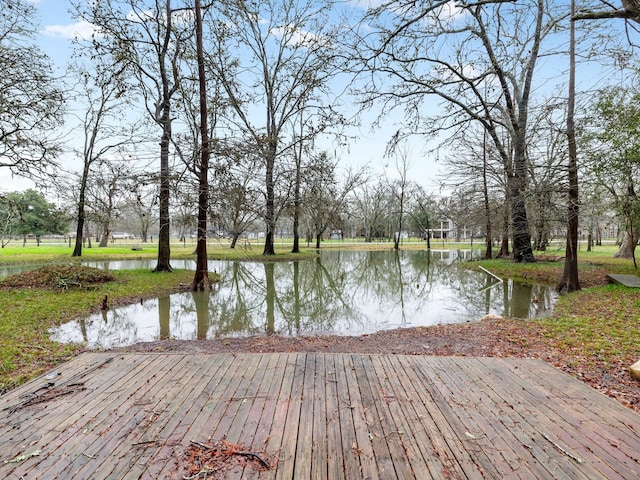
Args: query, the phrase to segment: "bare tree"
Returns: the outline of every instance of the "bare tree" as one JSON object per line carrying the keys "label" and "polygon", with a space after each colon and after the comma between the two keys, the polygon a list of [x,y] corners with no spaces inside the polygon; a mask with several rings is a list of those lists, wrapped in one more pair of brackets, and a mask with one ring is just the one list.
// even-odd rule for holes
{"label": "bare tree", "polygon": [[77,152],[82,161],[83,166],[78,189],[76,225],[76,240],[72,256],[77,257],[82,256],[82,248],[86,215],[85,210],[87,184],[92,166],[96,163],[106,161],[109,154],[118,152],[122,153],[122,148],[130,142],[130,132],[136,130],[131,128],[125,129],[119,120],[124,115],[123,104],[123,84],[99,73],[90,74],[78,67],[77,72],[79,79],[78,86],[81,90],[80,94],[86,109],[81,120],[81,127],[84,141],[82,151]]}
{"label": "bare tree", "polygon": [[367,182],[355,189],[351,197],[353,206],[352,211],[358,222],[358,225],[362,232],[365,242],[372,242],[374,237],[380,237],[384,225],[387,212],[387,193],[386,186],[380,178],[377,182]]}
{"label": "bare tree", "polygon": [[261,204],[263,198],[260,187],[259,174],[260,159],[244,145],[234,142],[228,144],[225,150],[228,154],[218,156],[216,165],[213,169],[214,175],[212,179],[212,196],[210,208],[210,216],[219,229],[231,234],[231,241],[230,248],[234,249],[240,236],[250,228],[260,216]]}
{"label": "bare tree", "polygon": [[158,184],[146,174],[140,175],[134,175],[128,183],[128,189],[126,203],[124,208],[135,220],[134,229],[139,232],[143,243],[147,243],[149,238],[149,232],[152,226],[157,222],[157,218],[154,214],[155,206],[157,204],[158,190]]}
{"label": "bare tree", "polygon": [[[567,116],[568,164],[568,180],[569,184],[568,197],[568,216],[566,242],[565,264],[562,278],[555,289],[560,292],[568,292],[575,291],[580,289],[578,270],[578,248],[579,201],[578,170],[576,139],[576,131],[574,119],[575,105],[575,24],[571,21],[570,32],[570,55],[569,86]],[[571,18],[575,13],[575,0],[571,0]]]}
{"label": "bare tree", "polygon": [[[578,169],[576,138],[576,131],[574,119],[575,105],[575,64],[576,60],[575,45],[575,24],[571,21],[570,32],[569,61],[570,59],[567,117],[568,163],[568,214],[565,262],[562,278],[555,289],[561,292],[575,291],[580,289],[578,270],[578,248],[579,200]],[[575,16],[575,0],[571,0],[571,17]]]}
{"label": "bare tree", "polygon": [[86,194],[88,210],[88,217],[100,226],[101,230],[99,247],[106,247],[111,237],[113,223],[121,215],[121,209],[125,203],[125,194],[128,190],[127,180],[130,176],[130,166],[125,162],[117,162],[110,161],[99,163],[94,171],[88,175]]}
{"label": "bare tree", "polygon": [[51,169],[57,166],[55,159],[59,151],[59,146],[52,133],[61,123],[66,103],[64,92],[53,75],[49,60],[35,44],[34,36],[38,29],[35,19],[35,11],[33,3],[25,0],[0,0],[0,69],[2,73],[0,79],[0,167],[9,168],[13,173],[25,176],[43,184],[48,176],[54,173]]}
{"label": "bare tree", "polygon": [[201,5],[200,0],[195,0],[196,36],[196,50],[197,54],[199,95],[200,127],[200,137],[201,141],[199,171],[197,248],[196,270],[191,286],[191,290],[196,291],[211,290],[211,284],[208,275],[207,240],[207,221],[209,190],[209,184],[208,179],[210,150],[208,124],[207,94],[203,45],[203,30]]}
{"label": "bare tree", "polygon": [[107,0],[102,2],[76,3],[76,10],[79,17],[95,25],[100,29],[100,34],[91,38],[95,54],[110,58],[116,70],[130,75],[136,81],[136,89],[141,94],[149,118],[160,128],[160,169],[158,258],[154,272],[173,271],[170,262],[170,203],[171,171],[169,162],[175,94],[179,89],[184,48],[187,41],[193,34],[193,22],[189,22],[184,10],[172,7],[172,0]]}
{"label": "bare tree", "polygon": [[[221,2],[218,8],[209,10],[209,27],[214,37],[208,53],[213,79],[223,87],[234,115],[228,119],[245,136],[249,137],[262,158],[264,171],[264,216],[266,227],[264,255],[274,255],[274,237],[278,215],[276,199],[278,161],[295,145],[291,129],[300,112],[304,109],[310,116],[312,111],[320,117],[338,122],[341,117],[332,115],[332,102],[316,103],[317,97],[329,94],[328,83],[335,72],[331,59],[331,38],[326,36],[330,2],[319,3],[311,1],[295,2],[284,0],[271,0],[257,3],[239,2]],[[320,131],[325,121],[321,119],[316,126]]]}
{"label": "bare tree", "polygon": [[[368,12],[365,18],[367,28],[360,37],[350,42],[357,47],[356,59],[372,80],[359,85],[366,105],[381,103],[386,112],[395,107],[404,108],[407,134],[420,133],[430,138],[437,133],[448,131],[452,137],[473,122],[479,122],[484,128],[504,163],[507,176],[512,228],[513,261],[534,262],[525,198],[527,182],[527,164],[526,147],[529,109],[536,63],[541,53],[542,40],[557,29],[560,17],[550,12],[551,4],[543,0],[528,0],[521,2],[494,1],[452,4],[443,0],[417,4],[411,0],[390,1]],[[427,96],[439,97],[443,101],[442,113],[428,118],[423,114]],[[381,78],[392,79],[390,84],[382,82]]]}
{"label": "bare tree", "polygon": [[395,231],[393,235],[394,241],[394,250],[398,251],[400,247],[401,237],[403,233],[405,211],[410,191],[411,183],[408,177],[409,171],[411,164],[410,155],[405,145],[393,153],[396,178],[394,179],[388,175],[386,179],[388,192],[394,201],[389,204],[394,207],[394,211],[389,213],[395,218]]}
{"label": "bare tree", "polygon": [[337,162],[329,158],[325,151],[320,154],[313,156],[305,175],[308,185],[306,194],[303,202],[306,214],[313,231],[316,242],[316,248],[320,249],[322,236],[330,226],[342,223],[340,217],[345,213],[346,201],[348,197],[364,180],[364,171],[348,171],[341,183],[337,177]]}

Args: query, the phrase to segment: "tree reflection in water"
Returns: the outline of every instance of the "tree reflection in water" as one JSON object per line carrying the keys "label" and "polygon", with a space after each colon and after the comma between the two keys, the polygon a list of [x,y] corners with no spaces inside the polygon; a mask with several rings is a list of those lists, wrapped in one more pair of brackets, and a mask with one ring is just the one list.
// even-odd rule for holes
{"label": "tree reflection in water", "polygon": [[322,334],[356,335],[390,328],[474,321],[489,313],[525,318],[550,313],[555,299],[554,288],[510,281],[500,282],[483,273],[469,270],[460,259],[470,258],[471,253],[462,251],[393,251],[371,252],[325,251],[314,259],[294,262],[212,262],[210,268],[219,271],[223,280],[210,292],[191,292],[178,294],[108,311],[105,319],[100,315],[68,323],[52,331],[52,339],[65,342],[73,341],[86,343],[90,347],[110,347],[127,345],[135,342],[174,338],[187,340],[232,336]]}

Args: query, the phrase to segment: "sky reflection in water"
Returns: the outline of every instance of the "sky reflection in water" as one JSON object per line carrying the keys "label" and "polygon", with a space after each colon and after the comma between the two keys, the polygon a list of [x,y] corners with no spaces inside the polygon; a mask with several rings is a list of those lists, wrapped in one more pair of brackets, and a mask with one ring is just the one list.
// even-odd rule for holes
{"label": "sky reflection in water", "polygon": [[[407,251],[354,252],[324,251],[318,258],[299,262],[263,263],[212,261],[209,268],[221,274],[222,280],[211,293],[188,292],[155,299],[93,315],[83,320],[69,322],[51,331],[51,338],[61,342],[85,342],[89,348],[107,348],[129,345],[138,342],[172,338],[185,340],[235,336],[321,334],[358,335],[392,328],[474,321],[489,313],[525,318],[548,314],[552,310],[555,297],[554,288],[508,281],[501,283],[486,274],[465,269],[458,259],[471,254],[467,251]],[[90,263],[103,269],[145,268],[146,262]],[[194,268],[194,262],[172,261],[174,268]],[[148,267],[153,268],[155,261],[148,261]]]}

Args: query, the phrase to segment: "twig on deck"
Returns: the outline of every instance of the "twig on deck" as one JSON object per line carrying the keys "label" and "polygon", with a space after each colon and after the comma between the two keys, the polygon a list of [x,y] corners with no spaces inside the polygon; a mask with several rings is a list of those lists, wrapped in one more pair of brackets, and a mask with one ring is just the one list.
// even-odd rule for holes
{"label": "twig on deck", "polygon": [[267,470],[268,470],[272,469],[268,462],[261,457],[261,456],[256,453],[247,451],[239,451],[235,452],[231,452],[238,455],[250,457],[254,458],[260,462]]}
{"label": "twig on deck", "polygon": [[132,446],[140,446],[145,445],[158,443],[158,441],[156,440],[150,440],[148,441],[144,441],[133,443]]}
{"label": "twig on deck", "polygon": [[86,390],[83,384],[75,384],[65,387],[61,387],[50,390],[45,394],[38,396],[35,395],[30,397],[18,404],[6,407],[2,410],[8,410],[10,415],[23,408],[48,401],[58,397],[81,391]]}
{"label": "twig on deck", "polygon": [[227,454],[232,455],[237,455],[249,457],[254,458],[260,462],[267,470],[271,470],[271,465],[264,459],[258,454],[253,452],[245,451],[230,449],[221,449],[215,446],[211,446],[195,441],[191,441],[191,444],[195,445],[205,450],[221,451]]}
{"label": "twig on deck", "polygon": [[200,477],[200,475],[204,475],[203,479],[204,478],[210,473],[214,471],[215,470],[207,466],[203,469],[193,475],[189,476],[182,476],[183,480],[194,480]]}
{"label": "twig on deck", "polygon": [[539,433],[548,441],[558,450],[563,454],[580,464],[583,463],[583,460],[572,454],[555,442],[548,436],[545,433],[541,432]]}

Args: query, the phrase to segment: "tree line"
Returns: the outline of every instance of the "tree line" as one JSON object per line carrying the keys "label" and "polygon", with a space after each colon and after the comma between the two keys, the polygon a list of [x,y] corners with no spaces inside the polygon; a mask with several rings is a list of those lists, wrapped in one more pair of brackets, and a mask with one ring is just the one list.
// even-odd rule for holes
{"label": "tree line", "polygon": [[[606,3],[588,2],[573,7],[546,0],[462,2],[396,0],[372,5],[325,1],[231,0],[202,4],[199,0],[108,0],[100,2],[68,2],[76,20],[92,25],[93,35],[75,39],[73,64],[64,78],[55,78],[52,66],[35,43],[36,19],[32,2],[0,0],[4,12],[0,20],[0,61],[5,68],[0,105],[0,166],[63,193],[75,210],[76,243],[73,255],[80,257],[88,220],[100,225],[107,239],[120,197],[127,196],[128,209],[139,212],[142,233],[157,221],[159,249],[156,271],[170,271],[171,223],[198,233],[198,266],[193,289],[208,288],[205,239],[212,224],[232,235],[232,246],[256,221],[264,224],[264,255],[272,255],[279,224],[289,220],[297,252],[301,235],[318,243],[327,230],[339,230],[346,216],[359,219],[358,229],[370,240],[384,227],[398,249],[405,225],[421,223],[428,239],[435,218],[469,217],[455,222],[486,238],[486,258],[493,256],[494,239],[500,239],[497,254],[523,262],[536,261],[532,251],[545,249],[559,224],[566,225],[568,271],[558,287],[565,290],[578,289],[575,245],[580,225],[592,235],[602,223],[595,219],[614,211],[625,231],[620,254],[633,256],[639,230],[634,180],[637,161],[637,60],[633,57],[639,19],[633,3],[613,12]],[[388,134],[388,149],[380,154],[395,172],[386,179],[375,178],[366,169],[348,170],[339,161],[355,130],[374,111],[378,122],[401,111],[397,131]],[[441,153],[450,173],[439,182],[450,193],[444,201],[426,193],[410,175],[411,153],[406,150],[407,138],[424,138],[424,157]],[[618,86],[597,85],[598,91],[576,96],[575,85],[581,71],[576,72],[576,58],[605,69],[611,64],[623,79]],[[622,36],[612,33],[610,18],[620,18]],[[73,124],[75,143],[58,134]],[[477,205],[481,220],[469,220]],[[68,168],[70,155],[81,168]],[[588,206],[578,218],[578,204]],[[583,188],[578,189],[578,164]]]}

